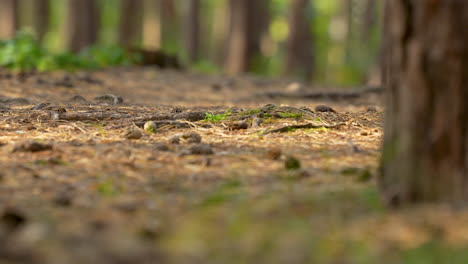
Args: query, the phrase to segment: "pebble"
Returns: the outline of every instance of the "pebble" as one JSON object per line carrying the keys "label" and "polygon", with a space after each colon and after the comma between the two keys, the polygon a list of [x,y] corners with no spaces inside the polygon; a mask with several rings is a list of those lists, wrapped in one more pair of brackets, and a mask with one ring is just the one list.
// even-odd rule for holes
{"label": "pebble", "polygon": [[296,170],[301,168],[301,164],[299,160],[293,156],[287,156],[286,160],[285,161],[285,168],[288,170]]}
{"label": "pebble", "polygon": [[140,129],[136,127],[130,127],[125,134],[125,138],[130,139],[140,139],[142,137],[142,133]]}
{"label": "pebble", "polygon": [[154,149],[158,150],[159,151],[169,151],[170,149],[166,144],[162,143],[155,143],[154,145]]}
{"label": "pebble", "polygon": [[83,96],[79,95],[76,95],[72,97],[68,100],[71,102],[78,103],[86,103],[87,101]]}
{"label": "pebble", "polygon": [[320,112],[331,112],[336,113],[336,111],[332,108],[330,106],[324,105],[318,105],[315,107],[315,111]]}
{"label": "pebble", "polygon": [[196,144],[201,143],[202,139],[202,138],[198,133],[194,132],[189,132],[181,135],[180,137],[182,141],[187,143],[190,144]]}
{"label": "pebble", "polygon": [[187,154],[192,155],[210,155],[214,154],[212,147],[208,144],[198,144],[190,147]]}
{"label": "pebble", "polygon": [[280,159],[282,154],[282,150],[279,148],[273,148],[269,149],[267,153],[267,157],[273,160],[278,160]]}
{"label": "pebble", "polygon": [[263,119],[258,117],[254,117],[252,121],[252,127],[259,127],[261,123],[262,124],[263,123]]}
{"label": "pebble", "polygon": [[239,121],[241,122],[232,123],[228,125],[228,129],[231,130],[242,130],[247,129],[249,128],[249,124],[248,123],[244,121]]}
{"label": "pebble", "polygon": [[376,106],[370,106],[367,108],[367,112],[377,112],[378,111]]}
{"label": "pebble", "polygon": [[117,96],[112,94],[107,94],[105,95],[96,97],[93,99],[101,103],[105,103],[115,105],[122,104],[124,101],[122,97],[121,96]]}

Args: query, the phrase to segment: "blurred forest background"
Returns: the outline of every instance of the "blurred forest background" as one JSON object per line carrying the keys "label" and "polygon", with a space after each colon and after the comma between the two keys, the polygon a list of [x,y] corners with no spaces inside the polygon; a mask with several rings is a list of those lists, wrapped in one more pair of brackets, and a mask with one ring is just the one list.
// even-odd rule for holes
{"label": "blurred forest background", "polygon": [[[125,58],[128,51],[156,52],[177,56],[184,66],[195,71],[231,74],[251,73],[264,76],[296,78],[322,85],[354,86],[364,84],[379,84],[380,34],[383,1],[376,0],[185,0],[0,0],[0,39],[12,39],[19,32],[30,32],[40,42],[41,48],[51,53],[74,54],[85,52],[95,57],[103,52],[119,58],[113,64],[128,62]],[[3,42],[3,53],[0,45],[0,64],[7,65],[11,54],[5,52],[6,42]],[[50,58],[42,58],[41,65],[48,65]],[[66,60],[67,56],[62,56],[62,60]]]}

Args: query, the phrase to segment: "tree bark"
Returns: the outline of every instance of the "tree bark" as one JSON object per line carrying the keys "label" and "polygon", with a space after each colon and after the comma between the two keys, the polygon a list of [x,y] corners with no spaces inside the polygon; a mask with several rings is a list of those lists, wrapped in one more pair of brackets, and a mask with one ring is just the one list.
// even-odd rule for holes
{"label": "tree bark", "polygon": [[468,103],[468,26],[468,2],[461,0],[433,0],[429,1],[409,0],[386,0],[385,65],[383,71],[385,86],[387,90],[386,103],[386,119],[381,171],[379,185],[386,201],[393,205],[424,202],[468,202]]}
{"label": "tree bark", "polygon": [[99,12],[96,0],[68,0],[68,20],[66,37],[67,47],[74,52],[78,52],[87,47],[97,42],[100,24],[99,19]]}
{"label": "tree bark", "polygon": [[142,17],[143,15],[142,10],[143,4],[142,0],[122,0],[120,8],[119,37],[119,42],[121,46],[126,47],[130,47],[134,45],[141,34],[142,28]]}
{"label": "tree bark", "polygon": [[49,0],[35,0],[34,5],[35,9],[34,16],[35,25],[34,25],[39,40],[42,40],[46,33],[47,33],[49,26],[50,9]]}
{"label": "tree bark", "polygon": [[15,35],[18,25],[18,0],[1,0],[0,5],[0,39],[7,39],[11,38]]}
{"label": "tree bark", "polygon": [[187,17],[186,22],[186,47],[188,55],[188,60],[193,63],[199,59],[200,37],[200,0],[189,0],[189,4]]}
{"label": "tree bark", "polygon": [[252,66],[252,62],[256,55],[260,53],[261,40],[268,23],[264,21],[267,16],[261,14],[265,14],[267,6],[267,1],[259,0],[255,1],[247,0],[229,0],[229,33],[226,45],[226,52],[225,71],[230,74],[236,74],[249,71]]}
{"label": "tree bark", "polygon": [[291,0],[289,19],[289,34],[287,42],[287,52],[285,73],[289,75],[298,75],[307,80],[311,80],[313,77],[314,63],[312,34],[309,22],[310,20],[309,14],[310,10],[310,4],[309,0]]}

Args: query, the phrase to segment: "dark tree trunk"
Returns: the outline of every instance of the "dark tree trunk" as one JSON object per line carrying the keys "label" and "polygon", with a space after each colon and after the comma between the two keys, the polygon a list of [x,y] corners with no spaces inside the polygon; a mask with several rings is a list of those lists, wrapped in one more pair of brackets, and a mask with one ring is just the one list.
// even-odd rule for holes
{"label": "dark tree trunk", "polygon": [[179,21],[178,12],[176,4],[174,0],[160,0],[160,10],[161,36],[162,48],[166,50],[170,49],[175,50],[179,50]]}
{"label": "dark tree trunk", "polygon": [[229,0],[229,34],[227,39],[226,48],[227,52],[226,56],[225,67],[226,72],[232,74],[236,74],[249,71],[252,66],[252,60],[259,54],[262,35],[265,30],[266,24],[265,20],[268,16],[265,13],[267,9],[267,1],[263,1],[259,0],[255,1],[247,0]]}
{"label": "dark tree trunk", "polygon": [[369,43],[371,42],[373,33],[375,28],[378,21],[377,17],[378,15],[377,0],[367,0],[365,6],[362,31],[363,41]]}
{"label": "dark tree trunk", "polygon": [[187,17],[186,22],[186,46],[188,55],[188,59],[191,63],[199,59],[200,38],[200,0],[189,0],[189,4]]}
{"label": "dark tree trunk", "polygon": [[287,42],[287,52],[285,72],[289,75],[297,75],[306,80],[311,80],[314,68],[313,45],[311,28],[309,23],[310,19],[309,15],[310,11],[310,4],[309,0],[291,0],[291,4],[289,18],[289,34]]}
{"label": "dark tree trunk", "polygon": [[50,5],[49,0],[35,0],[34,6],[35,8],[34,17],[36,30],[39,40],[42,40],[44,36],[47,32],[49,27],[50,7]]}
{"label": "dark tree trunk", "polygon": [[143,3],[142,0],[122,0],[120,8],[119,36],[119,43],[124,47],[129,47],[133,46],[141,35],[142,27],[142,16],[143,18],[142,7]]}
{"label": "dark tree trunk", "polygon": [[67,46],[72,52],[77,52],[97,42],[100,24],[99,19],[99,11],[97,5],[97,1],[93,0],[69,0],[68,5],[68,13],[67,38]]}
{"label": "dark tree trunk", "polygon": [[468,2],[461,0],[434,0],[430,1],[410,0],[389,0],[386,7],[386,64],[384,68],[384,80],[387,91],[386,104],[386,120],[381,172],[379,183],[385,199],[393,205],[423,202],[468,202],[468,106],[467,102],[468,96]]}
{"label": "dark tree trunk", "polygon": [[0,3],[0,39],[6,39],[10,38],[14,36],[18,26],[18,0],[1,0]]}

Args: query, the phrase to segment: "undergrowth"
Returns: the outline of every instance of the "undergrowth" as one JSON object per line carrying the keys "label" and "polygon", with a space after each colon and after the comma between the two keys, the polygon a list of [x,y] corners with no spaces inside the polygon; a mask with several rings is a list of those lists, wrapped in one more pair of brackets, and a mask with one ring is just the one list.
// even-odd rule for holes
{"label": "undergrowth", "polygon": [[133,64],[138,62],[139,58],[130,54],[123,49],[117,46],[109,46],[95,45],[88,48],[77,54],[70,52],[64,52],[56,54],[49,51],[37,40],[33,34],[26,32],[18,32],[16,36],[11,39],[0,41],[0,67],[4,67],[14,71],[28,71],[35,70],[40,71],[67,70],[71,71],[79,69],[94,69],[112,66]]}

